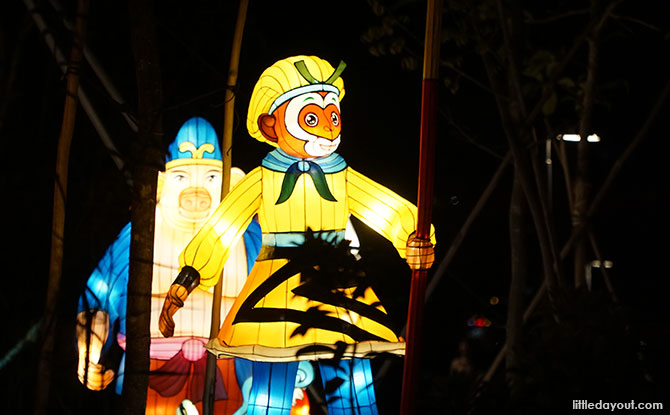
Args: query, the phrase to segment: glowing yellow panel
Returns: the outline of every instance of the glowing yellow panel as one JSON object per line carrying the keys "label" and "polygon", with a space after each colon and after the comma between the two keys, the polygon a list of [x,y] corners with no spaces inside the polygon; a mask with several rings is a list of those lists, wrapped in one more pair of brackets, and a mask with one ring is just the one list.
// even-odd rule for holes
{"label": "glowing yellow panel", "polygon": [[218,280],[224,265],[229,255],[232,244],[239,239],[257,211],[260,205],[261,173],[259,167],[245,176],[227,195],[213,214],[180,255],[180,266],[189,265],[200,272],[201,284],[207,286],[214,286]]}
{"label": "glowing yellow panel", "polygon": [[[406,244],[410,234],[415,231],[417,216],[417,208],[407,200],[379,184],[348,167],[347,184],[347,191],[349,203],[349,211],[355,216],[389,240],[398,251],[401,257],[405,257]],[[431,241],[435,242],[434,228],[431,224]]]}

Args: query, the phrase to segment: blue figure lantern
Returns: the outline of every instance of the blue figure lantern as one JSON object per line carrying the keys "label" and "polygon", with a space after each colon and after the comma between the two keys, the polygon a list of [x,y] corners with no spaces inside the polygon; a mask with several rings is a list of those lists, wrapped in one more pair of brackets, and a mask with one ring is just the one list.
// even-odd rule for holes
{"label": "blue figure lantern", "polygon": [[[291,410],[296,408],[292,406],[297,390],[307,388],[313,381],[315,377],[314,369],[311,363],[307,361],[284,363],[255,362],[237,357],[235,363],[236,374],[244,400],[243,405],[232,415],[271,414],[289,414]],[[288,376],[293,376],[295,382],[287,381]],[[309,410],[309,404],[307,400],[307,408],[302,408]]]}
{"label": "blue figure lantern", "polygon": [[334,391],[327,394],[325,399],[328,403],[328,415],[349,415],[353,413],[363,415],[378,415],[374,390],[372,373],[369,359],[352,358],[352,359],[342,359],[336,367],[323,361],[319,362],[320,370],[325,388],[327,380],[338,378],[343,380],[342,384]]}
{"label": "blue figure lantern", "polygon": [[292,404],[296,378],[299,362],[269,362],[253,361],[253,382],[250,397],[250,403],[247,412],[248,415],[290,415],[290,409]]}
{"label": "blue figure lantern", "polygon": [[[215,130],[209,122],[199,116],[187,120],[180,128],[165,157],[166,169],[158,177],[152,295],[152,311],[160,310],[160,303],[177,270],[177,256],[206,219],[210,206],[197,201],[217,202],[221,186],[216,174],[220,176],[222,155]],[[102,390],[111,385],[119,395],[122,391],[125,368],[125,352],[121,353],[119,362],[116,353],[109,353],[115,342],[122,351],[126,349],[126,306],[131,236],[132,225],[128,223],[109,247],[91,274],[79,301],[76,330],[77,346],[79,356],[77,374],[83,385],[92,390]],[[174,413],[181,398],[185,398],[198,405],[202,397],[204,365],[206,357],[204,346],[209,337],[210,326],[203,316],[211,315],[212,294],[202,294],[197,302],[181,310],[181,331],[175,339],[164,339],[157,328],[158,314],[151,316],[151,333],[149,387],[147,391],[146,414]],[[244,247],[233,255],[237,265],[228,267],[223,277],[228,283],[224,297],[234,297],[236,287],[241,288],[256,259],[261,246],[261,229],[257,221],[253,219],[243,233]],[[217,361],[216,409],[215,414],[232,414],[243,400],[235,382],[234,370],[237,363],[232,359]],[[234,167],[229,174],[238,181],[245,173]],[[224,374],[226,382],[221,381]]]}

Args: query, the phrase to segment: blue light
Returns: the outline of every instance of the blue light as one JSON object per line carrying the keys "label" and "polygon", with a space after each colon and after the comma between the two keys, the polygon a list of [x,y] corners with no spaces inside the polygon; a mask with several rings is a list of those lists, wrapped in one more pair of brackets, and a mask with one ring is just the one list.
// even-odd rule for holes
{"label": "blue light", "polygon": [[372,373],[369,359],[361,359],[355,358],[342,360],[336,367],[323,362],[319,362],[320,370],[324,385],[330,380],[337,378],[344,380],[337,390],[326,394],[326,400],[328,403],[328,415],[349,415],[353,413],[363,415],[378,415],[374,390]]}
{"label": "blue light", "polygon": [[254,361],[252,368],[252,383],[247,415],[290,415],[296,378],[299,362],[262,362]]}

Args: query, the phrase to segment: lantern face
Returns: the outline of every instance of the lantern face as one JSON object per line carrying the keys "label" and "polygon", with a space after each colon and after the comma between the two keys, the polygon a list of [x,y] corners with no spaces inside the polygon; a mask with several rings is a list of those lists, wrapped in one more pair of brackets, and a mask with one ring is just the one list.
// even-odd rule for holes
{"label": "lantern face", "polygon": [[296,97],[287,102],[284,117],[284,123],[287,134],[281,134],[277,145],[285,151],[290,150],[301,144],[296,140],[303,141],[303,151],[301,156],[312,157],[326,157],[335,151],[340,143],[341,121],[339,99],[335,92],[322,93],[307,93]]}
{"label": "lantern face", "polygon": [[345,94],[344,83],[339,76],[346,66],[342,63],[335,69],[326,61],[315,56],[298,55],[277,61],[262,73],[252,93],[247,114],[247,128],[250,135],[256,139],[277,147],[277,142],[264,135],[262,131],[262,126],[259,122],[259,117],[264,114],[274,115],[276,109],[298,95],[313,92],[322,92],[335,93],[341,102]]}
{"label": "lantern face", "polygon": [[159,195],[157,208],[161,210],[162,217],[173,226],[189,229],[198,228],[213,212],[220,198],[221,191],[222,171],[220,166],[212,166],[204,164],[184,164],[167,168],[165,172],[158,173],[162,176],[163,185]]}

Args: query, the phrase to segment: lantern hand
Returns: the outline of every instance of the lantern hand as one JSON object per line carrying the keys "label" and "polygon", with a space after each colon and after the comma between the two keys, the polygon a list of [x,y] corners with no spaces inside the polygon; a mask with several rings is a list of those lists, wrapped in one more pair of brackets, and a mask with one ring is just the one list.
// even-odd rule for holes
{"label": "lantern hand", "polygon": [[99,391],[104,389],[114,380],[115,372],[111,369],[105,369],[102,364],[96,363],[90,361],[86,364],[85,360],[80,357],[77,374],[79,381],[89,389],[95,391]]}
{"label": "lantern hand", "polygon": [[183,306],[188,295],[188,291],[184,286],[177,284],[172,284],[166,296],[160,316],[159,321],[159,328],[164,337],[170,337],[174,334],[175,323],[173,319],[174,314]]}
{"label": "lantern hand", "polygon": [[188,296],[199,284],[200,280],[200,276],[197,270],[189,266],[184,266],[181,270],[178,276],[170,287],[166,296],[159,319],[159,329],[164,337],[171,337],[174,333],[175,323],[173,317],[179,308],[183,307],[184,303]]}
{"label": "lantern hand", "polygon": [[109,316],[106,312],[97,310],[98,311],[83,311],[78,314],[76,331],[79,355],[77,374],[81,383],[91,390],[97,391],[105,389],[113,380],[115,374],[112,369],[107,369],[99,362],[103,349],[108,337],[109,327]]}
{"label": "lantern hand", "polygon": [[432,266],[435,257],[433,244],[430,239],[421,239],[416,237],[414,232],[412,233],[407,242],[406,259],[408,264],[412,270],[427,270]]}

